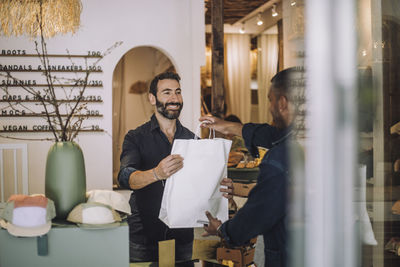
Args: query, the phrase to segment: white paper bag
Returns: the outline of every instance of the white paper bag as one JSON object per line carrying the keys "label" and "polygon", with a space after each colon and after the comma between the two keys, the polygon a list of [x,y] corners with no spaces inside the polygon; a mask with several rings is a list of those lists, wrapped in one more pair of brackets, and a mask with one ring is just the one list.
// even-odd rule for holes
{"label": "white paper bag", "polygon": [[183,164],[183,168],[166,180],[159,217],[163,222],[171,228],[183,228],[202,227],[204,221],[209,222],[204,212],[208,210],[215,217],[224,222],[228,219],[228,200],[219,192],[221,180],[227,176],[227,162],[232,141],[220,138],[213,139],[192,139],[186,140],[178,139],[174,141],[171,154],[180,154],[184,159]]}

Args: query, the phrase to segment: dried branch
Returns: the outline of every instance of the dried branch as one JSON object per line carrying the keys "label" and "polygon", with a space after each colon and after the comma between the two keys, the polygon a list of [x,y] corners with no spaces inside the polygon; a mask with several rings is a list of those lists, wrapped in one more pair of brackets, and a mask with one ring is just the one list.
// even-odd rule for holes
{"label": "dried branch", "polygon": [[83,83],[83,87],[80,91],[79,95],[74,107],[72,108],[70,113],[66,120],[66,125],[68,125],[73,115],[74,115],[77,108],[82,98],[87,86],[88,80],[90,73],[90,72],[86,67],[86,73],[85,78]]}
{"label": "dried branch", "polygon": [[[63,122],[59,111],[59,104],[57,103],[56,96],[54,90],[54,86],[50,68],[50,64],[48,55],[47,50],[47,46],[44,38],[43,29],[43,20],[42,22],[43,14],[43,9],[42,2],[40,2],[40,12],[38,18],[37,16],[37,20],[39,24],[40,36],[42,52],[41,55],[39,52],[37,43],[35,40],[36,50],[37,52],[44,68],[44,74],[46,78],[47,81],[48,91],[50,94],[56,114],[56,115],[61,126],[62,127],[63,126]],[[66,141],[65,133],[62,133],[61,139],[62,141]],[[55,129],[52,128],[53,134],[57,136]],[[47,109],[46,110],[46,114],[48,114]],[[58,138],[56,137],[56,141],[58,141]]]}

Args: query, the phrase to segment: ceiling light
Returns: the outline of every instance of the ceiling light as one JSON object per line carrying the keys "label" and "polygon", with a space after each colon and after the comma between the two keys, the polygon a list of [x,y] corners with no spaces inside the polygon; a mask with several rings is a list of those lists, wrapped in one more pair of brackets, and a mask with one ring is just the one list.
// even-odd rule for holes
{"label": "ceiling light", "polygon": [[242,22],[242,27],[240,28],[239,33],[244,34],[245,32],[244,22],[243,24]]}
{"label": "ceiling light", "polygon": [[296,1],[292,1],[291,4],[291,6],[295,6],[296,5]]}
{"label": "ceiling light", "polygon": [[367,56],[367,52],[364,48],[362,51],[362,56],[365,56],[363,57]]}
{"label": "ceiling light", "polygon": [[257,20],[257,25],[260,26],[263,24],[263,21],[261,17],[261,13],[258,13]]}
{"label": "ceiling light", "polygon": [[272,12],[272,16],[274,17],[278,16],[278,14],[276,10],[276,5],[275,3],[272,7],[271,12]]}

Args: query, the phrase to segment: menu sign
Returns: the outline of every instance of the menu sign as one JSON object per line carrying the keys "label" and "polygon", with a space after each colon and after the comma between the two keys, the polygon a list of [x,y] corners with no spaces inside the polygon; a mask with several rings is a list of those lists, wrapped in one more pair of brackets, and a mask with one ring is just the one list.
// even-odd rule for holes
{"label": "menu sign", "polygon": [[[98,132],[103,131],[99,125],[102,116],[100,106],[103,102],[102,66],[92,64],[102,57],[100,51],[89,51],[85,54],[78,55],[62,54],[49,54],[50,62],[43,64],[42,59],[35,53],[30,54],[24,49],[0,49],[0,57],[1,61],[0,68],[0,133],[28,133],[51,132],[51,127],[47,122],[47,118],[43,102],[50,103],[46,106],[51,109],[55,107],[51,103],[55,97],[59,105],[59,115],[53,110],[47,110],[50,118],[61,117],[66,118],[74,105],[83,103],[84,107],[74,114],[74,118],[86,118],[79,132]],[[49,80],[44,72],[50,71],[53,77],[52,86],[55,96],[49,94]],[[38,123],[39,119],[44,119],[42,123]],[[38,94],[31,94],[34,89]],[[82,88],[86,89],[82,95]],[[89,74],[89,79],[84,79]]]}

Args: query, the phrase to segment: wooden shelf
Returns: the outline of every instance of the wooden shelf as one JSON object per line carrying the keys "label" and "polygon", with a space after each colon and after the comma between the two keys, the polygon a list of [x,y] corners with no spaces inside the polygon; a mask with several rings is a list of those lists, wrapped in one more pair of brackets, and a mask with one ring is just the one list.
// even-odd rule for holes
{"label": "wooden shelf", "polygon": [[[41,101],[39,100],[0,100],[0,103],[41,103]],[[91,103],[103,103],[103,100],[80,100],[80,102]],[[62,103],[70,103],[77,102],[77,100],[57,100],[57,102]],[[52,100],[45,99],[44,101],[47,102],[52,101]]]}
{"label": "wooden shelf", "polygon": [[[46,115],[45,114],[33,113],[26,113],[28,114],[20,115],[0,115],[0,119],[2,117],[11,117],[15,118],[22,117],[46,117]],[[92,115],[78,114],[79,115],[74,115],[74,117],[103,117],[103,115],[101,114],[96,115]],[[66,117],[69,115],[65,114],[61,114],[61,117]],[[54,114],[48,116],[52,117],[58,117]]]}
{"label": "wooden shelf", "polygon": [[[93,73],[101,73],[104,71],[100,70],[88,70],[82,69],[84,70],[48,70],[51,72],[62,72],[69,73],[69,72],[73,73],[80,72],[84,73],[88,72]],[[0,72],[45,72],[45,70],[31,69],[33,70],[0,70]]]}
{"label": "wooden shelf", "polygon": [[[98,55],[100,56],[92,55],[74,55],[56,54],[49,54],[45,55],[48,57],[65,58],[101,58],[104,56]],[[0,57],[40,57],[43,55],[34,54],[8,55],[0,54]]]}
{"label": "wooden shelf", "polygon": [[[24,84],[20,85],[9,85],[1,84],[0,87],[25,87],[44,87],[48,88],[48,86],[47,84],[43,84],[27,85]],[[83,87],[84,85],[65,84],[54,84],[51,86],[56,87]],[[99,85],[86,85],[86,87],[103,87],[103,85],[101,84]]]}
{"label": "wooden shelf", "polygon": [[[17,131],[19,130],[13,131],[8,131],[0,130],[0,133],[4,134],[5,133],[48,133],[53,132],[50,130],[23,130]],[[79,132],[104,132],[104,129],[98,129],[94,130],[88,129],[81,129],[83,130],[79,130]],[[57,132],[60,132],[60,130],[57,130]]]}

